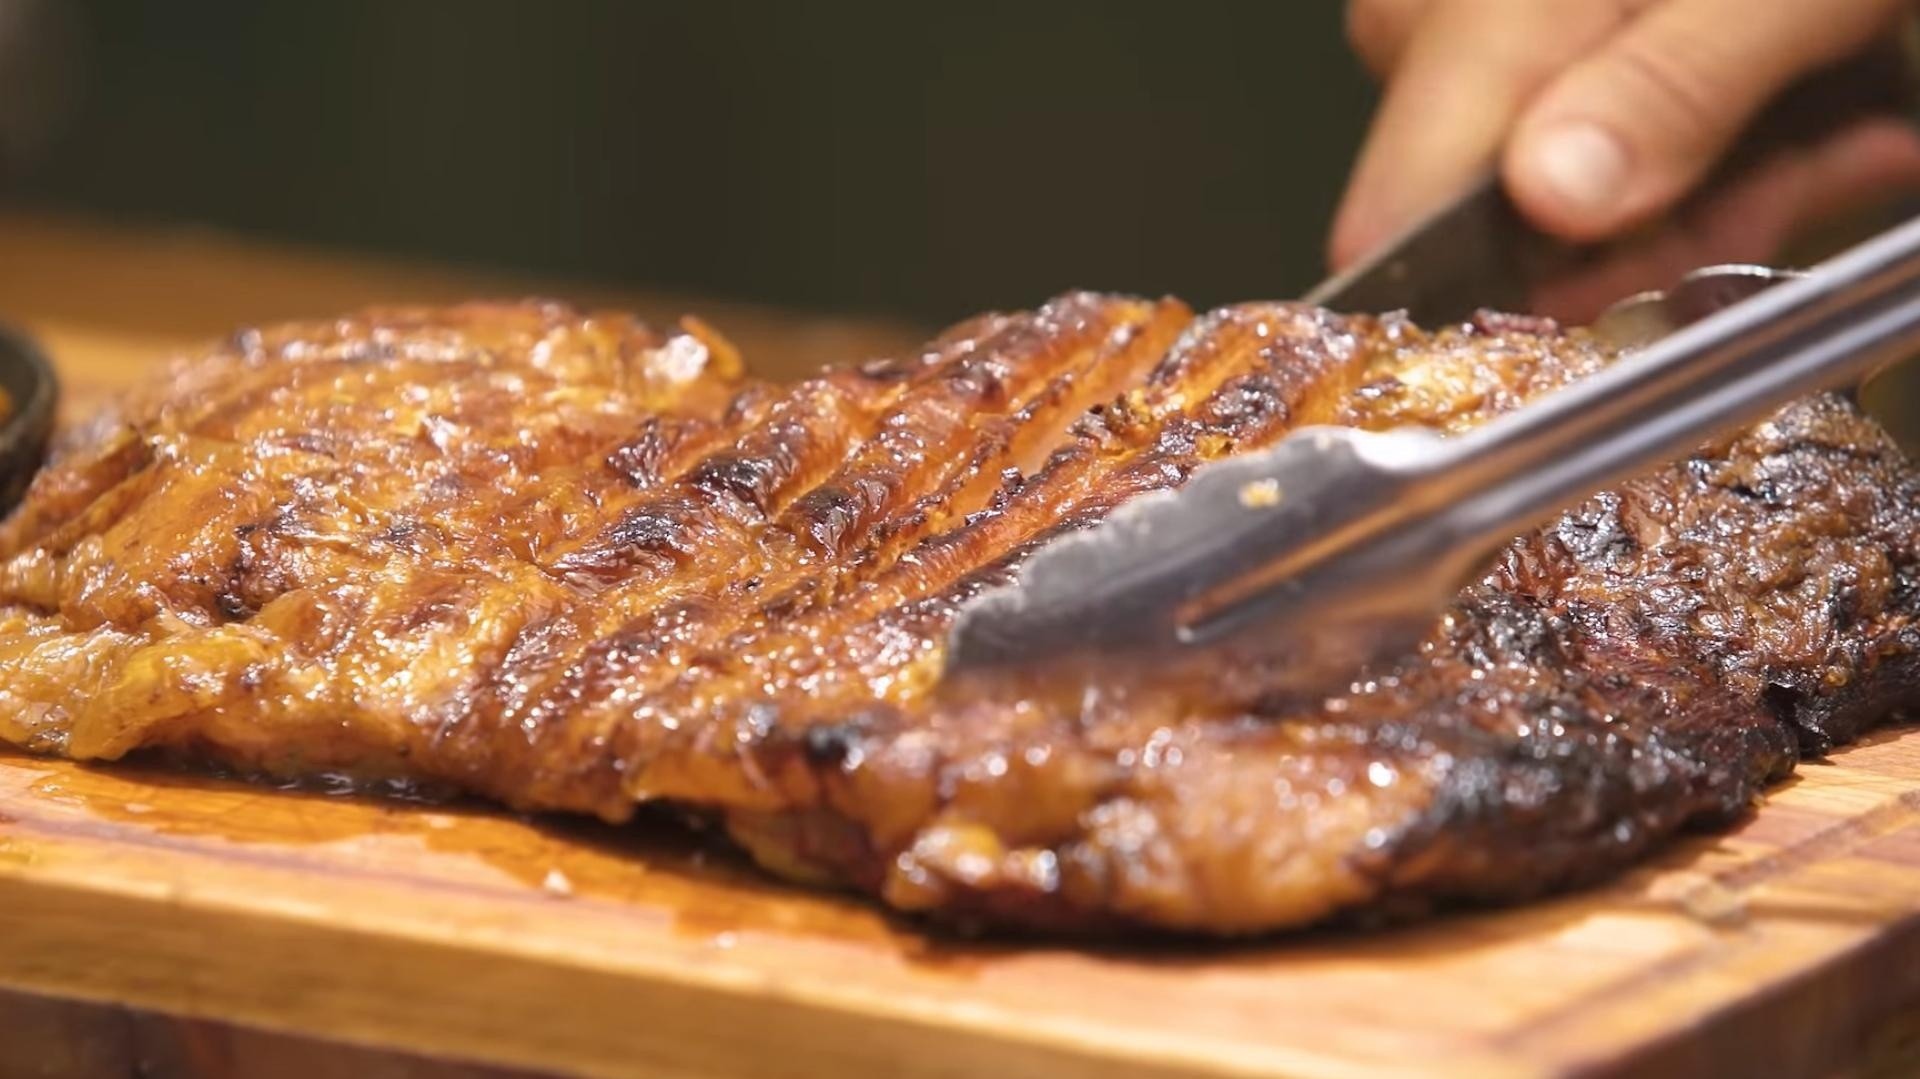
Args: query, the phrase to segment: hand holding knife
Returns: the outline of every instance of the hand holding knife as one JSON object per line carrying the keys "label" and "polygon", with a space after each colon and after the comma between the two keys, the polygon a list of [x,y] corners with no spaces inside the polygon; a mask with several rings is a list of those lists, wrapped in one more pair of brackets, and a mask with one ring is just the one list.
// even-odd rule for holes
{"label": "hand holding knife", "polygon": [[[1044,665],[1070,656],[1120,656],[1135,669],[1220,651],[1285,691],[1306,695],[1335,691],[1366,667],[1404,653],[1429,632],[1439,611],[1500,544],[1596,490],[1686,452],[1717,431],[1755,420],[1799,395],[1851,383],[1920,348],[1920,220],[1915,220],[1783,284],[1780,276],[1738,270],[1694,279],[1691,312],[1658,296],[1640,298],[1613,322],[1625,326],[1652,309],[1692,323],[1584,381],[1456,439],[1420,431],[1302,430],[1272,448],[1205,467],[1183,489],[1136,499],[1090,530],[1060,538],[1030,557],[1014,585],[979,596],[962,611],[949,646],[949,670]],[[1530,229],[1491,178],[1371,261],[1316,290],[1310,298],[1335,307],[1411,311],[1427,322],[1458,318],[1481,306],[1520,303],[1543,283],[1593,261],[1597,252],[1561,245]]]}

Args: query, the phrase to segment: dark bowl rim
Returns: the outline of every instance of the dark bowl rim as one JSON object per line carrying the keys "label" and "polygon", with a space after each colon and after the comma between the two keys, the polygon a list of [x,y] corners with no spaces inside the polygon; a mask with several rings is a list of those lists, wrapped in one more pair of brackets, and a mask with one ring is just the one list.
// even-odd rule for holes
{"label": "dark bowl rim", "polygon": [[15,488],[37,468],[55,418],[60,391],[59,378],[47,354],[35,338],[17,327],[0,324],[0,382],[14,398],[11,411],[0,425],[0,488]]}

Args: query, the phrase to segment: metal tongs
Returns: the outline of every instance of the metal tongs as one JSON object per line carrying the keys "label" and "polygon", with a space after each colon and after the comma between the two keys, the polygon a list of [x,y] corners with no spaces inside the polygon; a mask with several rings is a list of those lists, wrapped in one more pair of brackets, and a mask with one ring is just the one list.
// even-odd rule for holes
{"label": "metal tongs", "polygon": [[1075,655],[1149,666],[1206,655],[1203,671],[1254,672],[1274,689],[1305,694],[1336,691],[1367,666],[1403,655],[1432,630],[1443,607],[1505,542],[1610,484],[1684,455],[1722,431],[1755,421],[1806,393],[1856,384],[1883,365],[1920,351],[1920,219],[1914,219],[1798,276],[1739,267],[1705,272],[1668,294],[1638,297],[1602,318],[1599,331],[1654,342],[1595,375],[1455,439],[1419,430],[1303,429],[1268,450],[1204,467],[1183,489],[1137,498],[1091,530],[1058,539],[1029,558],[1015,585],[981,594],[961,613],[949,650],[951,669],[1042,664]]}

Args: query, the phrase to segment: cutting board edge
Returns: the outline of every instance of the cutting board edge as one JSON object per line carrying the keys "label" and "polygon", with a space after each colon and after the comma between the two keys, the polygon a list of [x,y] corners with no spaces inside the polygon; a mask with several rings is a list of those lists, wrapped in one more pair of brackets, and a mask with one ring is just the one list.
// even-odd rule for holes
{"label": "cutting board edge", "polygon": [[[1631,1076],[1635,1079],[1688,1079],[1707,1074],[1836,1076],[1867,1052],[1869,1040],[1881,1027],[1920,1007],[1920,910],[1887,924],[1818,964],[1745,997],[1732,999],[1691,1025],[1669,1031],[1612,1060],[1594,1059],[1575,1066],[1573,1074],[1589,1079]],[[1809,1011],[1817,1016],[1814,1023],[1806,1022]]]}
{"label": "cutting board edge", "polygon": [[[1187,1047],[1102,1044],[1096,1032],[1049,1026],[1018,1032],[980,1023],[956,1012],[939,1018],[870,1012],[841,1002],[779,992],[744,993],[688,981],[573,966],[554,956],[489,953],[399,934],[379,939],[386,970],[413,985],[324,976],[338,944],[367,944],[368,932],[148,898],[0,873],[0,987],[53,997],[146,1010],[178,1018],[215,1020],[272,1032],[323,1037],[342,1043],[488,1065],[541,1069],[596,1079],[630,1076],[636,1059],[647,1063],[649,1075],[745,1079],[792,1075],[796,1066],[840,1069],[880,1067],[900,1079],[974,1073],[1045,1074],[1054,1079],[1347,1079],[1383,1074],[1379,1068],[1309,1052],[1227,1051],[1212,1041]],[[551,1013],[536,1020],[554,1033],[532,1040],[487,1016],[484,1004],[504,1000],[546,1005]],[[1447,1063],[1443,1074],[1517,1077],[1542,1073],[1484,1057]],[[580,1010],[581,1001],[627,1004],[663,1022],[641,1025]],[[741,1030],[759,1030],[780,1059],[756,1061],[739,1036]],[[95,930],[137,916],[140,948]],[[244,958],[268,953],[296,960],[264,971]],[[603,982],[604,993],[582,991],[583,978]],[[401,1014],[382,1015],[395,1001],[412,1002]],[[502,994],[497,987],[518,980],[518,992]]]}

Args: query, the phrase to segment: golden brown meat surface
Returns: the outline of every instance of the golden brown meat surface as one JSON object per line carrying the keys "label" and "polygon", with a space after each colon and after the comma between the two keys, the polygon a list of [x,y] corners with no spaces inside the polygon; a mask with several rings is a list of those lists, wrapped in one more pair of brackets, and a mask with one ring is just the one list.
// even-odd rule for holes
{"label": "golden brown meat surface", "polygon": [[403,779],[481,793],[520,808],[628,817],[638,803],[661,800],[714,819],[776,873],[870,890],[892,906],[970,922],[1074,930],[1136,925],[1234,934],[1457,900],[1514,899],[1616,870],[1686,823],[1740,813],[1765,782],[1915,697],[1920,533],[1914,474],[1877,428],[1842,398],[1822,397],[1583,506],[1510,547],[1485,579],[1463,593],[1417,659],[1309,710],[1168,687],[1011,678],[957,691],[938,682],[943,636],[959,601],[1003,577],[1048,534],[1089,524],[1136,493],[1176,485],[1205,461],[1268,444],[1306,422],[1466,429],[1611,359],[1581,335],[1499,316],[1431,334],[1394,319],[1348,318],[1290,304],[1247,304],[1196,318],[1176,302],[1069,294],[1035,312],[975,318],[907,357],[852,365],[785,388],[747,380],[725,342],[695,323],[673,333],[539,303],[393,311],[243,332],[72,435],[0,534],[0,740],[87,760],[153,749],[264,775]]}

